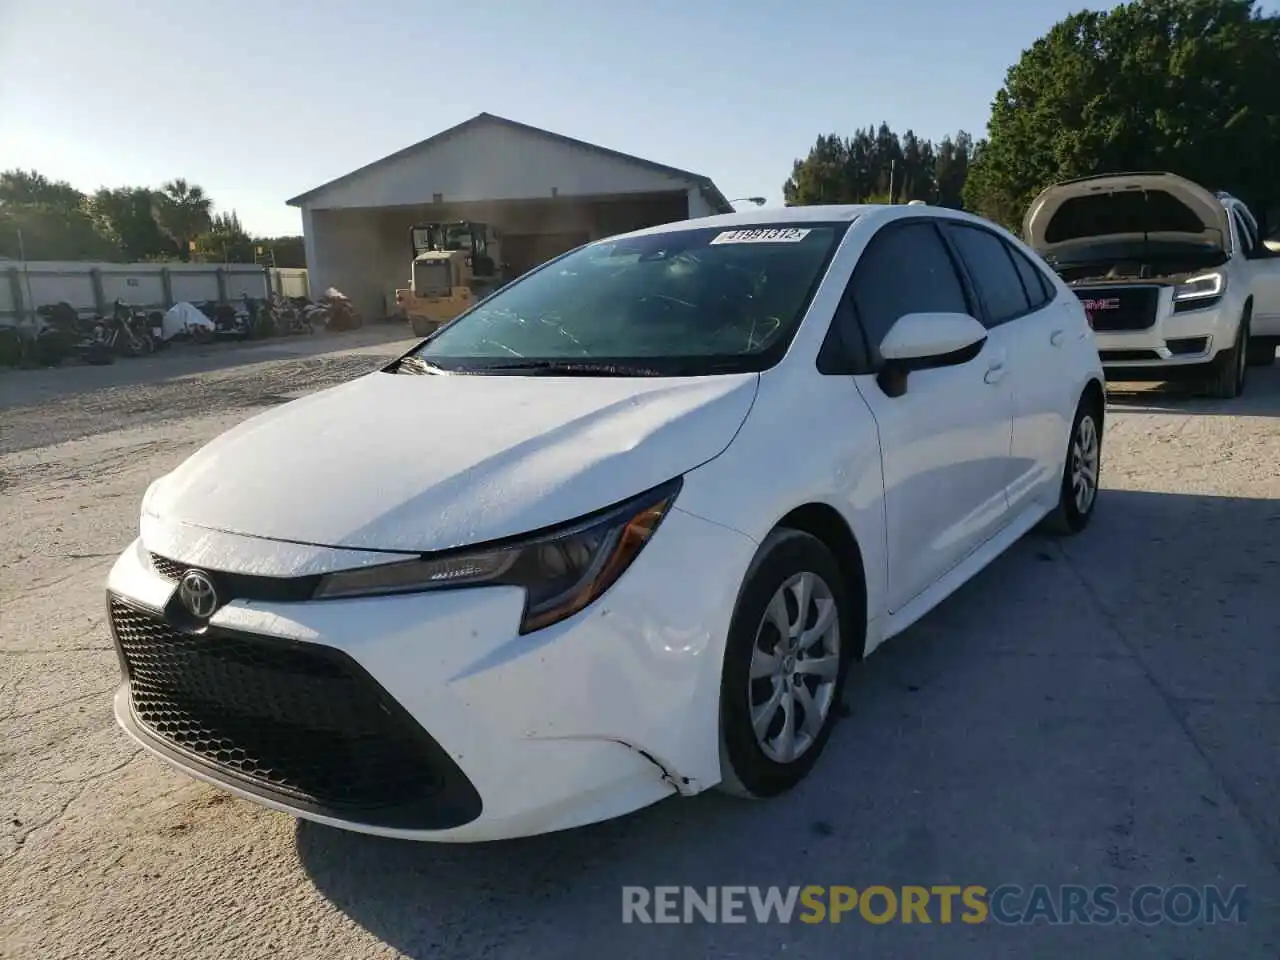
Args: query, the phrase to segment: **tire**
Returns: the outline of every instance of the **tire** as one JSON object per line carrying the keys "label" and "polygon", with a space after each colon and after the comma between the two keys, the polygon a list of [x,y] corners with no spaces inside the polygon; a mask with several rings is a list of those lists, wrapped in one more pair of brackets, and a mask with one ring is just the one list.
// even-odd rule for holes
{"label": "tire", "polygon": [[[1095,511],[1100,481],[1103,432],[1102,417],[1104,400],[1086,393],[1079,402],[1068,438],[1058,504],[1041,524],[1042,531],[1054,536],[1072,536],[1081,532],[1089,525]],[[1083,472],[1087,483],[1087,467],[1092,464],[1092,491],[1085,497],[1077,497],[1077,472]],[[1093,439],[1090,453],[1090,434]]]}
{"label": "tire", "polygon": [[441,325],[436,321],[423,317],[414,316],[410,321],[411,326],[414,336],[419,337],[426,337],[432,334]]}
{"label": "tire", "polygon": [[[860,657],[866,624],[856,622],[862,605],[855,603],[834,556],[819,539],[797,530],[779,529],[767,538],[746,576],[729,629],[720,694],[720,725],[721,791],[744,798],[766,798],[784,793],[806,777],[818,761],[841,711],[843,690],[851,661]],[[787,621],[818,628],[823,607],[834,613],[834,624],[814,638],[813,647],[776,659],[779,675],[751,680],[752,664],[765,665],[756,653],[758,645],[763,653],[784,639],[768,613],[776,597],[789,591],[790,598],[780,597]],[[822,713],[819,729],[795,729],[791,757],[777,747],[785,746],[783,735],[788,701],[793,725],[805,720],[804,701],[793,692],[804,686],[808,703]],[[780,696],[762,737],[771,754],[757,737],[751,718],[753,703],[760,707],[772,700],[771,694]],[[806,620],[798,618],[795,588],[807,582],[811,596]],[[818,658],[831,667],[830,671],[816,672]],[[784,678],[780,673],[783,664],[791,669]]]}
{"label": "tire", "polygon": [[1220,399],[1233,399],[1243,393],[1247,377],[1248,363],[1250,319],[1251,310],[1247,308],[1239,325],[1236,339],[1232,347],[1219,353],[1209,365],[1205,391],[1209,396]]}
{"label": "tire", "polygon": [[1273,338],[1257,338],[1251,337],[1248,347],[1247,356],[1247,362],[1249,366],[1259,367],[1275,365],[1276,361],[1277,341]]}

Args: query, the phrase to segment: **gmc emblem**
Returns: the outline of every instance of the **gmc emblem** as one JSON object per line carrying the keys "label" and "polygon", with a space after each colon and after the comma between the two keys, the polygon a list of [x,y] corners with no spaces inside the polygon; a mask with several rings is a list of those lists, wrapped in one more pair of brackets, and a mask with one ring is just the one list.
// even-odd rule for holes
{"label": "gmc emblem", "polygon": [[1088,324],[1091,329],[1095,327],[1095,311],[1115,310],[1120,308],[1120,300],[1114,297],[1097,299],[1085,298],[1079,298],[1084,308]]}

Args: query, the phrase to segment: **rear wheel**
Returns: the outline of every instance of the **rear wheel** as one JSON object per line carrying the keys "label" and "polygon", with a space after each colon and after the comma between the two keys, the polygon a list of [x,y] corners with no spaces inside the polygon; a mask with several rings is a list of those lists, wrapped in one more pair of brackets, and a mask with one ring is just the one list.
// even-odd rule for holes
{"label": "rear wheel", "polygon": [[858,613],[835,557],[819,539],[800,531],[780,529],[767,538],[744,583],[729,632],[721,685],[721,790],[741,797],[760,798],[778,795],[792,788],[809,774],[821,754],[838,717],[846,674],[866,631],[854,621]]}
{"label": "rear wheel", "polygon": [[1093,515],[1099,489],[1102,434],[1103,401],[1091,392],[1083,396],[1076,412],[1068,442],[1057,508],[1043,520],[1042,527],[1046,532],[1061,536],[1069,536],[1082,532],[1088,525]]}
{"label": "rear wheel", "polygon": [[1277,348],[1280,344],[1275,338],[1263,338],[1251,337],[1247,355],[1247,361],[1250,366],[1269,366],[1275,364]]}

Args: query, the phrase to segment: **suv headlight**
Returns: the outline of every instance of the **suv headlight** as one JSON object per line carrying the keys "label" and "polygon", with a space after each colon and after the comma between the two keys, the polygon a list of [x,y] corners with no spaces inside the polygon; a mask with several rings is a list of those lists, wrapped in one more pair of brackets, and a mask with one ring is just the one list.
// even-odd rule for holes
{"label": "suv headlight", "polygon": [[507,585],[524,588],[526,599],[519,633],[526,634],[568,618],[588,606],[612,586],[651,539],[671,507],[682,484],[679,477],[634,498],[564,526],[482,546],[425,556],[409,561],[333,573],[322,578],[313,595],[314,599],[354,598],[464,587]]}
{"label": "suv headlight", "polygon": [[1221,297],[1225,289],[1226,281],[1224,274],[1217,272],[1212,272],[1190,278],[1176,286],[1174,292],[1174,302],[1198,301],[1213,299]]}

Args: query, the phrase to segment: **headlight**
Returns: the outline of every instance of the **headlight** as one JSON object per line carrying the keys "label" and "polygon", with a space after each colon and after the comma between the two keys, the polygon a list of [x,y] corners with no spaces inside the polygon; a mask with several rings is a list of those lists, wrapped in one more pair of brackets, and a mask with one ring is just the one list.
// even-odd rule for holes
{"label": "headlight", "polygon": [[410,561],[334,573],[323,577],[313,596],[317,599],[374,596],[463,587],[506,585],[524,588],[527,597],[519,633],[526,634],[568,618],[588,606],[614,584],[654,534],[673,503],[682,483],[679,478],[623,503],[561,527],[512,540],[423,557]]}
{"label": "headlight", "polygon": [[1174,300],[1179,302],[1188,301],[1195,301],[1220,297],[1224,291],[1226,283],[1224,274],[1213,272],[1191,278],[1178,285],[1174,292]]}

